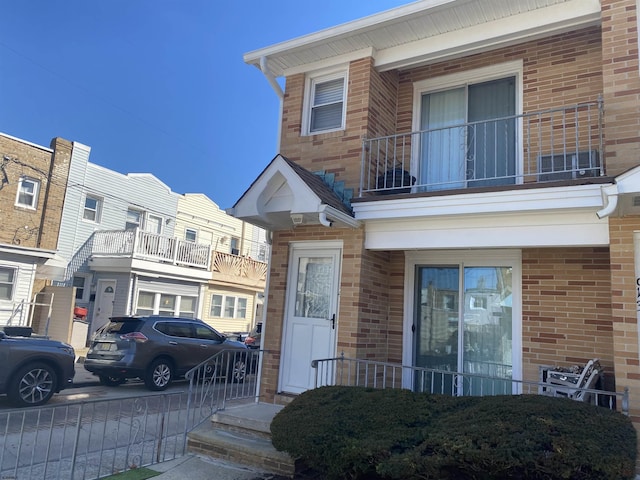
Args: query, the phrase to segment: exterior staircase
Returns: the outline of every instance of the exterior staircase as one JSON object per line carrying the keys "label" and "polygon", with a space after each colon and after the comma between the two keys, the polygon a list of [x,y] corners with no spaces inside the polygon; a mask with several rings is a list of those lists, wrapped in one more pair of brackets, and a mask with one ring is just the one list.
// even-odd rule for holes
{"label": "exterior staircase", "polygon": [[251,466],[269,473],[292,477],[295,472],[295,462],[288,454],[276,450],[271,443],[270,424],[272,419],[283,407],[279,405],[263,403],[250,403],[226,408],[212,415],[211,422],[205,422],[187,434],[187,450],[190,452],[246,466]]}

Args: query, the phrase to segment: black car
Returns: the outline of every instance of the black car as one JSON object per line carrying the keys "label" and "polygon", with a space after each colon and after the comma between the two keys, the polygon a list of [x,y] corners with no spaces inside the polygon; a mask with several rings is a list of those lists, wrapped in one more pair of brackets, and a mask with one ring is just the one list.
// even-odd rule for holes
{"label": "black car", "polygon": [[42,405],[49,401],[54,394],[72,385],[75,369],[75,353],[73,347],[65,343],[41,337],[23,336],[10,336],[1,330],[0,338],[0,393],[6,394],[11,404],[20,407]]}
{"label": "black car", "polygon": [[153,316],[124,316],[114,317],[94,334],[84,362],[85,369],[99,376],[101,383],[112,386],[121,384],[128,378],[141,378],[150,390],[165,390],[174,378],[183,376],[192,368],[217,354],[223,366],[219,369],[229,379],[236,382],[242,382],[246,374],[247,350],[244,344],[229,339],[199,319]]}

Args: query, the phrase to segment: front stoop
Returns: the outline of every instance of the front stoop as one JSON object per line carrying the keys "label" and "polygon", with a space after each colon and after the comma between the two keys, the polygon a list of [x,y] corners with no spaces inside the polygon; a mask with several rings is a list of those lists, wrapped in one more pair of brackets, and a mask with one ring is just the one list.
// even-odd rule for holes
{"label": "front stoop", "polygon": [[270,424],[275,414],[284,407],[278,405],[259,403],[251,404],[228,408],[213,415],[211,421],[204,423],[189,433],[187,437],[187,448],[189,452],[195,453],[243,465],[253,466],[266,472],[293,477],[295,471],[295,461],[287,454],[276,450],[271,443]]}

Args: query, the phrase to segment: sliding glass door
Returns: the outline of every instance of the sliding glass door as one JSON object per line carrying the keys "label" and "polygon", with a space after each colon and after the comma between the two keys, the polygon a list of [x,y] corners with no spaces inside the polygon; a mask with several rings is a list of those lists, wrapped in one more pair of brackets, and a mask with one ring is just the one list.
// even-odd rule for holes
{"label": "sliding glass door", "polygon": [[420,184],[425,185],[427,190],[434,190],[510,184],[515,182],[516,166],[516,109],[515,76],[501,79],[469,84],[441,91],[425,93],[421,95],[420,110],[421,150],[420,161]]}
{"label": "sliding glass door", "polygon": [[[512,268],[503,266],[468,266],[458,265],[424,266],[418,265],[415,274],[414,365],[436,370],[441,373],[433,375],[418,374],[414,379],[414,388],[418,390],[459,395],[479,395],[491,393],[511,393],[511,382],[514,356],[512,340],[513,336],[512,293]],[[456,377],[445,372],[461,372],[471,375]]]}

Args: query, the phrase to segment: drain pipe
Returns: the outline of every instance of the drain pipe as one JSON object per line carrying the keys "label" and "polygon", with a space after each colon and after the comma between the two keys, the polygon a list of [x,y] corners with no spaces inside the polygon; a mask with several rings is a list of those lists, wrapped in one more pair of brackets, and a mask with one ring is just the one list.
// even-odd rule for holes
{"label": "drain pipe", "polygon": [[619,193],[617,184],[613,184],[605,187],[601,187],[601,193],[604,207],[600,210],[596,212],[597,217],[600,219],[607,217],[613,213],[616,209],[618,201],[618,197]]}
{"label": "drain pipe", "polygon": [[275,75],[271,71],[268,66],[268,61],[266,56],[262,56],[260,59],[260,69],[267,79],[278,97],[280,101],[279,112],[279,116],[277,136],[276,145],[276,153],[280,153],[280,145],[282,124],[283,114],[283,107],[284,93],[282,89],[276,79]]}

